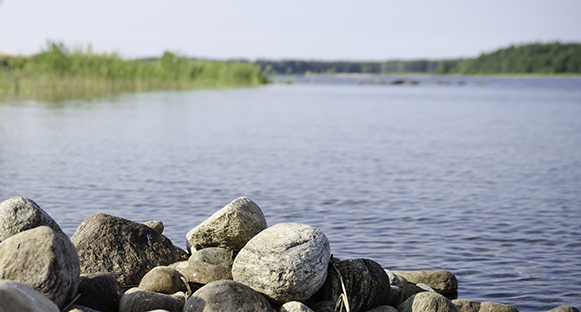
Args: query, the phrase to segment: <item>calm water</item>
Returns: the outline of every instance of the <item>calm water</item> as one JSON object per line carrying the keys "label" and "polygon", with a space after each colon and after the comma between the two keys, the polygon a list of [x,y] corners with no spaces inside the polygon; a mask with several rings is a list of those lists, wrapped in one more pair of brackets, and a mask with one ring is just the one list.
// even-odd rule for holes
{"label": "calm water", "polygon": [[[163,220],[166,234],[178,246],[185,247],[185,233],[238,196],[248,196],[262,208],[270,226],[282,222],[300,222],[318,227],[328,236],[334,256],[342,259],[364,257],[375,260],[388,269],[440,269],[452,271],[460,280],[459,298],[505,303],[524,311],[545,311],[560,305],[581,306],[581,78],[544,79],[424,77],[417,86],[354,84],[358,81],[371,81],[376,78],[354,77],[295,77],[296,84],[223,91],[160,92],[117,95],[94,100],[55,103],[9,101],[0,104],[0,201],[19,195],[30,197],[57,220],[67,234],[72,235],[81,221],[93,213],[103,212],[142,222],[153,219]],[[387,82],[396,78],[380,77]]]}

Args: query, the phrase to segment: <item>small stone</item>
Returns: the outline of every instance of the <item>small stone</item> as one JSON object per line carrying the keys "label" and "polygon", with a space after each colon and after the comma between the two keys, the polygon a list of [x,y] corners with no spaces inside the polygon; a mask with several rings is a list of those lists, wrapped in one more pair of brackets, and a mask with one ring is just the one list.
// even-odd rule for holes
{"label": "small stone", "polygon": [[279,311],[282,312],[315,312],[303,303],[298,301],[291,301],[282,305]]}
{"label": "small stone", "polygon": [[335,312],[336,302],[330,301],[319,301],[321,302],[317,302],[313,307],[314,312]]}
{"label": "small stone", "polygon": [[415,284],[423,283],[428,285],[435,290],[439,292],[444,291],[457,291],[458,287],[457,279],[454,274],[448,271],[438,270],[421,270],[417,271],[391,271],[396,275],[401,278],[402,277],[408,281]]}
{"label": "small stone", "polygon": [[0,244],[0,279],[11,280],[25,284],[33,288],[54,302],[60,309],[76,295],[79,282],[79,259],[74,246],[66,235],[56,231],[46,226],[40,226],[19,233],[12,236]]}
{"label": "small stone", "polygon": [[77,304],[73,304],[68,310],[62,311],[65,312],[104,312],[99,310],[92,309],[92,308]]}
{"label": "small stone", "polygon": [[97,273],[80,274],[78,293],[82,295],[76,300],[76,304],[104,312],[117,312],[121,295],[118,291],[116,280],[113,274],[106,272],[101,272]]}
{"label": "small stone", "polygon": [[215,265],[222,265],[231,267],[233,263],[233,252],[224,248],[216,247],[209,247],[193,252],[188,261],[200,261],[208,263]]}
{"label": "small stone", "polygon": [[186,278],[188,282],[204,284],[208,284],[214,281],[221,280],[232,280],[232,272],[230,267],[219,265],[215,265],[200,261],[181,261],[168,266],[177,270]]}
{"label": "small stone", "polygon": [[34,289],[24,284],[8,280],[0,280],[0,312],[11,312],[15,311],[22,312],[36,312],[40,311],[47,312],[60,312],[59,308],[56,304]]}
{"label": "small stone", "polygon": [[185,277],[178,271],[176,269],[164,266],[160,266],[154,268],[143,277],[138,287],[143,290],[168,294],[173,294],[180,291],[185,292],[187,291],[187,287]]}
{"label": "small stone", "polygon": [[549,312],[580,312],[579,309],[576,308],[571,306],[561,306],[554,308],[548,311]]}
{"label": "small stone", "polygon": [[259,206],[248,198],[242,197],[236,199],[215,213],[203,222],[188,232],[186,236],[188,248],[192,254],[196,250],[211,247],[221,247],[232,251],[236,254],[250,239],[263,230],[267,228],[266,220]]}
{"label": "small stone", "polygon": [[211,283],[199,289],[186,301],[183,312],[219,312],[223,311],[240,312],[272,312],[273,310],[270,304],[264,296],[247,286],[237,282],[229,280],[219,280]]}
{"label": "small stone", "polygon": [[159,233],[162,234],[164,229],[164,225],[161,221],[154,220],[150,221],[144,222],[144,226],[145,225],[153,229]]}
{"label": "small stone", "polygon": [[421,292],[409,298],[400,305],[397,309],[400,312],[458,312],[456,306],[448,299],[442,295],[437,293],[427,292]]}
{"label": "small stone", "polygon": [[452,300],[452,302],[457,308],[459,312],[479,312],[481,304],[480,302],[472,300],[464,299],[454,299],[456,300]]}
{"label": "small stone", "polygon": [[395,308],[391,306],[387,305],[383,305],[378,307],[377,307],[367,311],[365,312],[397,312],[399,311]]}
{"label": "small stone", "polygon": [[119,308],[119,312],[136,312],[149,311],[157,309],[162,309],[171,312],[182,312],[185,301],[185,297],[183,293],[177,293],[173,295],[170,295],[147,291],[134,287],[125,292],[121,298]]}
{"label": "small stone", "polygon": [[403,287],[404,284],[403,283],[399,278],[399,277],[392,272],[392,271],[385,269],[385,271],[388,276],[390,281],[390,285],[395,286]]}
{"label": "small stone", "polygon": [[493,302],[482,302],[480,306],[479,312],[517,312],[519,311],[515,308],[511,306],[504,304]]}
{"label": "small stone", "polygon": [[327,237],[317,228],[307,225],[295,223],[281,223],[273,226],[261,232],[248,242],[235,259],[232,268],[232,275],[234,280],[249,286],[255,290],[266,295],[268,299],[281,304],[290,301],[303,301],[309,298],[321,288],[327,276],[327,270],[330,257],[330,247]]}
{"label": "small stone", "polygon": [[56,232],[64,234],[60,227],[52,217],[42,209],[32,200],[25,197],[14,197],[0,203],[0,241],[3,241],[16,234],[39,226],[48,226]]}

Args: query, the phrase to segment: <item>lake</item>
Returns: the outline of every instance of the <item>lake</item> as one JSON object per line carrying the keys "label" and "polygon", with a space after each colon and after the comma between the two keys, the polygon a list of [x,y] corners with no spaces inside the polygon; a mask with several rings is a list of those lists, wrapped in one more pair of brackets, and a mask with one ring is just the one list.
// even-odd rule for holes
{"label": "lake", "polygon": [[[102,212],[141,222],[156,219],[164,222],[166,236],[185,249],[185,233],[238,196],[247,196],[261,207],[269,225],[284,222],[297,222],[316,226],[328,236],[334,256],[341,259],[369,258],[392,270],[438,269],[451,271],[459,279],[459,298],[504,303],[523,311],[546,311],[560,305],[581,306],[581,78],[333,76],[280,77],[294,84],[275,84],[248,89],[130,93],[56,103],[8,100],[0,103],[0,202],[14,196],[26,196],[37,202],[71,236],[82,221],[93,213]],[[417,84],[388,84],[399,79],[410,80]]]}

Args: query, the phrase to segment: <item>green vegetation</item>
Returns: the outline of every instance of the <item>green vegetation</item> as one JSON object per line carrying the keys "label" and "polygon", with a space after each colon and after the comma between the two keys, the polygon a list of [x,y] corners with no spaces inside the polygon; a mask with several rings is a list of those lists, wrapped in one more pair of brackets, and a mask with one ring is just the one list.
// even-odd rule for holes
{"label": "green vegetation", "polygon": [[248,62],[229,62],[189,59],[170,52],[165,52],[162,57],[156,59],[134,60],[126,60],[113,53],[94,54],[89,45],[85,51],[68,49],[63,43],[48,42],[46,49],[32,56],[0,56],[0,97],[13,96],[24,98],[42,97],[47,98],[57,98],[67,95],[74,97],[87,94],[100,94],[111,92],[180,89],[218,88],[252,86],[266,83],[266,78],[258,66]]}
{"label": "green vegetation", "polygon": [[420,73],[429,74],[462,74],[466,75],[487,74],[581,74],[581,43],[565,43],[555,42],[553,43],[536,43],[513,46],[487,54],[483,54],[476,58],[444,60],[419,60],[403,61],[399,60],[382,62],[334,62],[289,60],[277,61],[258,60],[255,64],[259,65],[264,72],[277,74],[336,73],[359,73],[382,74]]}

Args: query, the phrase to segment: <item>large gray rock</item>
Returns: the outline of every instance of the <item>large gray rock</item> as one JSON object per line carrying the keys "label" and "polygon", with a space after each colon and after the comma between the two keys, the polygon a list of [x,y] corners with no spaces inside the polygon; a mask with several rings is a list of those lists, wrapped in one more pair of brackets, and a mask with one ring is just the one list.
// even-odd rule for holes
{"label": "large gray rock", "polygon": [[386,305],[390,303],[390,284],[388,276],[382,267],[377,263],[368,259],[357,259],[340,261],[333,259],[328,269],[328,276],[325,283],[315,298],[320,301],[331,301],[336,302],[344,291],[341,282],[342,277],[346,292],[350,309],[354,312],[363,312],[382,305]]}
{"label": "large gray rock", "polygon": [[0,244],[0,279],[11,280],[25,284],[33,288],[54,302],[59,308],[63,308],[66,303],[76,295],[79,282],[79,260],[74,246],[66,235],[57,232],[46,226],[40,226],[12,236]]}
{"label": "large gray rock", "polygon": [[267,224],[264,216],[258,205],[246,197],[241,197],[236,199],[215,213],[210,217],[196,227],[189,231],[186,235],[188,249],[193,253],[196,250],[211,247],[222,247],[237,253],[250,239],[263,230],[267,228]]}
{"label": "large gray rock", "polygon": [[76,304],[104,312],[117,312],[121,295],[118,290],[116,280],[112,273],[103,272],[99,273],[95,273],[81,274],[79,284],[78,293],[82,295],[75,301]]}
{"label": "large gray rock", "polygon": [[143,276],[153,268],[159,266],[164,266],[182,260],[186,260],[188,256],[186,252],[174,246],[170,240],[153,229],[143,224],[97,212],[83,221],[74,234],[71,239],[77,250],[81,264],[81,273],[109,272],[114,274],[118,284],[122,288],[138,285]]}
{"label": "large gray rock", "polygon": [[397,309],[400,312],[458,312],[456,306],[448,299],[442,295],[437,293],[429,292],[421,292],[409,298],[400,305]]}
{"label": "large gray rock", "polygon": [[203,284],[208,284],[214,281],[227,279],[232,281],[232,273],[230,267],[221,265],[215,265],[200,261],[184,261],[172,264],[168,267],[178,270],[186,278],[188,282]]}
{"label": "large gray rock", "polygon": [[153,269],[146,274],[142,279],[138,287],[143,290],[162,293],[169,294],[173,294],[180,291],[187,292],[187,281],[181,273],[175,269],[169,267],[161,266]]}
{"label": "large gray rock", "polygon": [[44,296],[31,287],[21,283],[5,280],[0,280],[0,312],[60,312],[59,308],[55,303]]}
{"label": "large gray rock", "polygon": [[40,226],[47,226],[51,228],[55,231],[63,234],[63,232],[57,223],[42,209],[33,201],[25,197],[14,197],[0,203],[0,241],[4,241],[11,236],[21,232],[27,230]]}
{"label": "large gray rock", "polygon": [[282,312],[315,312],[303,303],[298,301],[291,301],[286,303],[281,306],[279,311]]}
{"label": "large gray rock", "polygon": [[119,308],[119,312],[141,312],[161,309],[173,312],[182,312],[186,298],[186,294],[181,292],[171,295],[147,291],[134,287],[125,292],[121,298]]}
{"label": "large gray rock", "polygon": [[237,282],[229,280],[222,280],[213,282],[199,289],[186,301],[183,312],[219,312],[223,311],[236,312],[272,312],[273,310],[271,306],[264,296],[247,286]]}
{"label": "large gray rock", "polygon": [[261,232],[248,242],[235,259],[232,269],[232,273],[234,280],[249,286],[255,290],[266,295],[269,299],[281,304],[290,301],[303,301],[309,298],[321,288],[327,276],[327,269],[331,254],[328,239],[319,229],[308,225],[293,223],[282,223],[273,226]]}
{"label": "large gray rock", "polygon": [[209,247],[193,252],[188,261],[200,261],[208,263],[215,265],[222,265],[231,267],[233,263],[233,259],[234,257],[233,252],[224,248],[216,247]]}
{"label": "large gray rock", "polygon": [[457,291],[458,287],[458,283],[457,279],[454,274],[448,271],[440,270],[420,270],[416,271],[391,271],[396,275],[401,278],[402,277],[408,281],[415,284],[419,284],[421,283],[429,285],[430,287],[439,292],[452,292]]}

